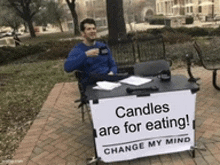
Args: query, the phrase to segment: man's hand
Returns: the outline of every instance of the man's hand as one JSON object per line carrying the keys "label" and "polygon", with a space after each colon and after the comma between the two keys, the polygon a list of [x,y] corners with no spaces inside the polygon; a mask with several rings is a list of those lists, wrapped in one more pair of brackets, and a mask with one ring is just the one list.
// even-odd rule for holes
{"label": "man's hand", "polygon": [[111,71],[107,74],[109,75],[113,75],[115,74]]}
{"label": "man's hand", "polygon": [[99,49],[97,48],[93,48],[95,49],[91,49],[85,52],[88,58],[89,57],[97,57],[99,53]]}

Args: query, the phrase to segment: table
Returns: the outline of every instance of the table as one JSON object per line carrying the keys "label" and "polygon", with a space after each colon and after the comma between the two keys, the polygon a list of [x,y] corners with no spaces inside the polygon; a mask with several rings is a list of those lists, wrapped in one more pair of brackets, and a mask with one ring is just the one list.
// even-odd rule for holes
{"label": "table", "polygon": [[[129,160],[143,157],[177,152],[191,150],[195,147],[195,107],[196,93],[199,89],[198,84],[189,81],[184,75],[173,75],[170,81],[162,81],[156,77],[152,78],[152,82],[136,87],[124,84],[121,86],[110,91],[94,90],[92,85],[88,86],[86,90],[86,94],[90,104],[93,122],[96,156],[106,163]],[[153,90],[148,89],[153,86]],[[126,90],[130,88],[133,90]]]}

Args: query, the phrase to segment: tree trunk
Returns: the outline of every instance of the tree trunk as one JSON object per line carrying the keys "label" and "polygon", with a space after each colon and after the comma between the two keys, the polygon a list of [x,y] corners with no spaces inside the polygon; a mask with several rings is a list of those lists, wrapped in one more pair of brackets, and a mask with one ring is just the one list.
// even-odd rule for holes
{"label": "tree trunk", "polygon": [[58,20],[58,25],[61,31],[62,33],[63,31],[62,24],[60,20]]}
{"label": "tree trunk", "polygon": [[72,17],[73,18],[74,26],[74,33],[75,35],[79,35],[80,33],[78,22],[78,16],[75,10],[75,7],[71,6],[70,8]]}
{"label": "tree trunk", "polygon": [[73,1],[71,2],[68,0],[66,0],[67,3],[71,12],[72,18],[73,18],[74,26],[74,31],[75,35],[79,35],[80,33],[78,22],[78,16],[75,9],[75,0],[71,0]]}
{"label": "tree trunk", "polygon": [[28,25],[30,34],[32,38],[36,37],[35,31],[33,25],[32,21],[30,20],[27,21]]}
{"label": "tree trunk", "polygon": [[126,35],[126,30],[124,18],[123,7],[123,1],[121,0],[106,0],[107,4],[107,16],[108,22],[109,36],[109,40],[113,42],[119,40],[117,39],[124,38]]}
{"label": "tree trunk", "polygon": [[25,29],[24,28],[24,32],[28,32],[28,27],[25,21],[24,22],[23,24]]}
{"label": "tree trunk", "polygon": [[75,35],[79,35],[80,33],[78,22],[78,16],[75,10],[74,10],[72,14],[72,15],[74,19],[73,18],[74,24],[74,31]]}

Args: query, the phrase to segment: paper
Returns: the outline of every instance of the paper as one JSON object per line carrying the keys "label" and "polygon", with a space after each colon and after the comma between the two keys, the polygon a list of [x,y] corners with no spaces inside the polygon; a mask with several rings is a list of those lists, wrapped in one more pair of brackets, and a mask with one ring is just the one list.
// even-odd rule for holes
{"label": "paper", "polygon": [[127,78],[120,81],[122,83],[126,83],[126,84],[138,86],[143,84],[148,83],[152,81],[152,79],[140,77],[135,76],[131,76]]}
{"label": "paper", "polygon": [[113,82],[103,81],[100,81],[96,82],[97,86],[93,87],[93,89],[106,90],[113,90],[113,89],[118,87],[122,85],[121,84],[117,82],[118,83]]}

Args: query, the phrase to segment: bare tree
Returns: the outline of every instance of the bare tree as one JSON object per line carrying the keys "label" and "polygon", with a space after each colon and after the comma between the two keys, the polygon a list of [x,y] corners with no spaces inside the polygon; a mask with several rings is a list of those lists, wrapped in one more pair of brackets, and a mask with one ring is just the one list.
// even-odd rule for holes
{"label": "bare tree", "polygon": [[75,35],[81,34],[80,33],[78,23],[78,16],[76,12],[76,7],[75,0],[66,0],[67,3],[69,8],[70,9],[74,24],[74,31]]}
{"label": "bare tree", "polygon": [[61,4],[51,1],[52,2],[48,2],[48,4],[46,6],[46,13],[48,17],[47,18],[47,22],[50,23],[57,25],[58,25],[59,29],[60,27],[61,32],[63,32],[62,23],[62,19],[64,18],[65,14],[65,12],[63,6]]}
{"label": "bare tree", "polygon": [[7,0],[10,6],[14,8],[19,16],[23,19],[28,25],[31,37],[36,37],[36,36],[33,25],[33,18],[36,13],[40,11],[39,10],[41,5],[41,0]]}
{"label": "bare tree", "polygon": [[3,26],[7,26],[11,27],[14,31],[17,31],[19,27],[24,23],[22,22],[23,20],[18,16],[17,15],[14,11],[15,10],[9,9],[11,8],[6,8],[1,6],[0,11],[1,9],[0,16],[2,19],[0,21],[0,25]]}
{"label": "bare tree", "polygon": [[111,41],[115,41],[122,37],[126,36],[126,30],[124,18],[123,7],[123,0],[106,0],[107,6],[107,16],[108,22],[109,36],[109,40]]}

